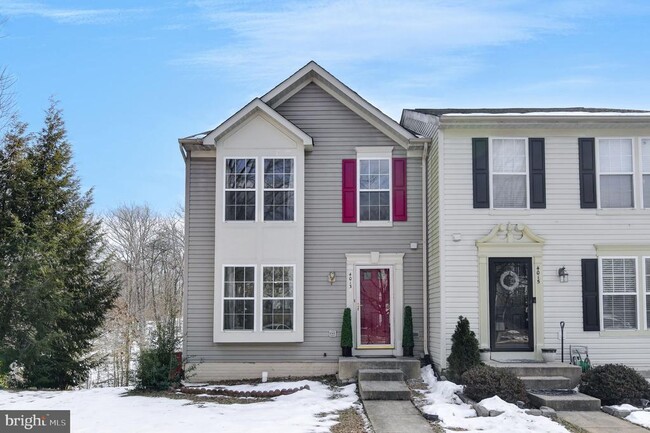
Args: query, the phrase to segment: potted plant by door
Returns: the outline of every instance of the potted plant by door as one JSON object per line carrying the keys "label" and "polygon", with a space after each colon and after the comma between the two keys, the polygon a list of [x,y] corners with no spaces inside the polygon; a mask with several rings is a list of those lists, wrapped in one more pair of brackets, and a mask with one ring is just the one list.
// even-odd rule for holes
{"label": "potted plant by door", "polygon": [[489,348],[484,347],[479,349],[480,358],[482,362],[486,362],[489,361],[491,352],[490,348]]}
{"label": "potted plant by door", "polygon": [[343,319],[341,331],[341,340],[342,356],[347,357],[352,357],[352,346],[353,340],[352,335],[351,312],[351,308],[344,308]]}
{"label": "potted plant by door", "polygon": [[403,351],[403,355],[406,357],[413,357],[414,338],[413,333],[412,312],[412,308],[406,305],[404,315],[404,322],[402,343]]}
{"label": "potted plant by door", "polygon": [[543,357],[544,362],[551,362],[555,361],[555,360],[557,349],[553,348],[543,348],[541,349],[542,355],[542,359]]}

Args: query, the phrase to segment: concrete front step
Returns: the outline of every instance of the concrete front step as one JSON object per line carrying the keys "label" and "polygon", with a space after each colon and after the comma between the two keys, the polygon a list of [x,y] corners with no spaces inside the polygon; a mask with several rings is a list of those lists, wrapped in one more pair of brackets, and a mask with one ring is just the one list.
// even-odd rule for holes
{"label": "concrete front step", "polygon": [[572,389],[572,384],[569,378],[561,376],[522,376],[520,378],[523,382],[527,390],[542,390],[565,389]]}
{"label": "concrete front step", "polygon": [[362,400],[410,400],[411,395],[409,389],[403,381],[383,381],[359,380],[359,390]]}
{"label": "concrete front step", "polygon": [[369,381],[404,381],[404,374],[401,370],[397,369],[362,369],[358,371],[358,378],[361,382],[362,380]]}
{"label": "concrete front step", "polygon": [[523,379],[525,377],[563,377],[568,379],[570,383],[566,388],[572,388],[578,385],[582,372],[581,368],[577,366],[565,363],[557,362],[543,363],[545,362],[531,362],[521,363],[501,362],[490,360],[485,364],[498,368],[502,368]]}
{"label": "concrete front step", "polygon": [[339,357],[339,361],[337,377],[342,382],[352,382],[356,380],[359,370],[370,369],[388,369],[401,370],[404,374],[404,379],[416,379],[420,377],[420,360],[406,357],[394,358],[368,358],[346,357]]}
{"label": "concrete front step", "polygon": [[538,392],[528,392],[528,397],[532,405],[537,406],[535,407],[547,406],[556,410],[557,411],[600,411],[601,405],[601,401],[598,399],[578,392],[578,393],[555,395]]}

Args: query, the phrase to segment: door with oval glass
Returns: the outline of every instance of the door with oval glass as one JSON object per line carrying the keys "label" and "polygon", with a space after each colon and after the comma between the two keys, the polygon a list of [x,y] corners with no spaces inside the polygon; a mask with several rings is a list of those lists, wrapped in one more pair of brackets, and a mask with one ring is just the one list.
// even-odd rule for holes
{"label": "door with oval glass", "polygon": [[489,265],[490,330],[491,351],[534,351],[533,318],[534,301],[531,274],[532,264],[531,258],[490,258]]}

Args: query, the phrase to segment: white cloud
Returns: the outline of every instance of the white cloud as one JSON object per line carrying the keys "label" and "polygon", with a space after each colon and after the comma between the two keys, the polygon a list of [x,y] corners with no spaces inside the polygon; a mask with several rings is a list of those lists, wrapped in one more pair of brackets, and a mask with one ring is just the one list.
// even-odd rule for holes
{"label": "white cloud", "polygon": [[[177,62],[186,64],[205,66],[234,71],[246,71],[247,78],[254,80],[261,78],[280,76],[292,68],[298,68],[312,58],[328,66],[351,66],[378,63],[382,66],[399,65],[400,69],[411,67],[415,71],[434,66],[442,67],[443,74],[472,67],[474,50],[529,40],[548,33],[565,32],[571,28],[565,9],[557,7],[557,13],[553,14],[553,4],[546,3],[539,10],[511,1],[441,1],[406,0],[400,1],[336,0],[328,2],[293,2],[268,6],[208,1],[198,3],[201,18],[208,20],[221,36],[220,45],[212,49],[191,53]],[[452,65],[443,64],[435,58],[448,57],[457,56]],[[223,34],[230,35],[224,44]]]}
{"label": "white cloud", "polygon": [[0,15],[9,17],[28,16],[36,16],[65,24],[82,24],[105,23],[116,21],[125,17],[125,16],[143,12],[143,9],[123,9],[109,8],[97,9],[75,8],[58,8],[38,3],[3,1],[0,4]]}

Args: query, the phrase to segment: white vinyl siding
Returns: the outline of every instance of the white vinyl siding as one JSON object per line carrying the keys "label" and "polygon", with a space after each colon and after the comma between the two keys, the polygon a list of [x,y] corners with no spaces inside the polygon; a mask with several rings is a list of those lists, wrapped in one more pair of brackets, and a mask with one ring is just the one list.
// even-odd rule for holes
{"label": "white vinyl siding", "polygon": [[643,208],[650,208],[650,139],[645,138],[641,140],[641,164],[642,178],[643,204]]}
{"label": "white vinyl siding", "polygon": [[599,195],[600,199],[599,203],[601,208],[634,208],[634,171],[633,140],[630,138],[602,138],[598,140]]}
{"label": "white vinyl siding", "polygon": [[600,267],[602,294],[602,315],[603,329],[607,330],[620,329],[638,329],[637,296],[638,289],[637,284],[636,258],[630,257],[615,258],[605,257],[601,259]]}
{"label": "white vinyl siding", "polygon": [[645,303],[646,315],[646,329],[650,329],[650,257],[643,257],[644,265],[643,267]]}
{"label": "white vinyl siding", "polygon": [[492,208],[528,208],[528,159],[527,138],[492,138],[491,143],[490,155],[492,195]]}
{"label": "white vinyl siding", "polygon": [[263,194],[263,207],[264,221],[293,221],[294,217],[295,201],[294,172],[295,162],[293,158],[264,158],[264,165]]}
{"label": "white vinyl siding", "polygon": [[292,330],[294,321],[294,266],[263,266],[262,307],[262,329],[266,331],[273,330]]}

